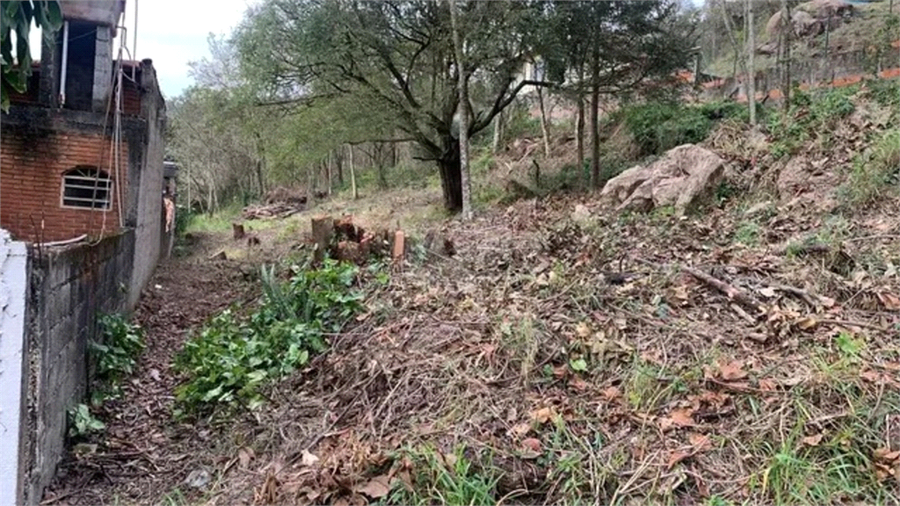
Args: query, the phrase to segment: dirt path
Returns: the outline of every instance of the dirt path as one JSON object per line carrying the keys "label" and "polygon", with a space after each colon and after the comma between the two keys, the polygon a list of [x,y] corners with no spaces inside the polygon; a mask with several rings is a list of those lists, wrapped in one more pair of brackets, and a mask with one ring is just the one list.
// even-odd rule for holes
{"label": "dirt path", "polygon": [[51,504],[157,503],[161,498],[151,495],[162,488],[166,490],[179,483],[197,466],[196,453],[189,448],[205,444],[203,431],[195,430],[195,426],[178,425],[172,421],[173,393],[179,379],[172,369],[173,359],[182,346],[190,330],[230,304],[253,297],[252,288],[236,263],[231,261],[208,261],[205,253],[217,242],[215,236],[197,236],[188,256],[170,258],[162,263],[144,293],[134,318],[144,328],[147,348],[140,358],[134,376],[122,386],[123,396],[104,405],[99,414],[107,426],[106,434],[93,442],[97,444],[96,452],[79,456],[73,452],[60,466],[57,479],[45,494],[45,502]]}

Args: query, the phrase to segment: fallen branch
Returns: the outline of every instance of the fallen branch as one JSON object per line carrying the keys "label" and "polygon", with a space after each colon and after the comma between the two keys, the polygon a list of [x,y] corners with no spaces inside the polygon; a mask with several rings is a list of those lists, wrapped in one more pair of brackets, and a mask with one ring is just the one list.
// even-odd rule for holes
{"label": "fallen branch", "polygon": [[694,268],[682,266],[681,269],[701,281],[715,288],[726,295],[730,298],[757,312],[762,312],[765,306],[756,298],[737,288]]}
{"label": "fallen branch", "polygon": [[819,297],[812,294],[805,290],[787,285],[772,285],[773,289],[791,293],[801,298],[808,304],[814,308],[818,306]]}
{"label": "fallen branch", "polygon": [[845,326],[851,326],[875,330],[887,333],[891,332],[891,330],[879,325],[862,322],[834,319],[822,319],[817,321],[818,324],[828,324]]}

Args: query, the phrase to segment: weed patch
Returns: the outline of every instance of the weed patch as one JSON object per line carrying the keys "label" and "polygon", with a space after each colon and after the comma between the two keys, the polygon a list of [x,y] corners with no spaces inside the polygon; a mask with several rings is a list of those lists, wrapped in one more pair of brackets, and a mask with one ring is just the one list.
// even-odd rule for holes
{"label": "weed patch", "polygon": [[444,504],[449,506],[486,505],[486,506],[498,504],[496,489],[500,475],[490,467],[490,455],[484,457],[486,464],[473,462],[468,456],[464,446],[458,446],[452,454],[443,454],[431,446],[402,452],[413,470],[408,488],[401,484],[394,489],[385,504],[410,504],[415,505]]}
{"label": "weed patch", "polygon": [[176,390],[176,397],[183,407],[192,410],[222,404],[255,407],[264,402],[258,387],[285,376],[307,363],[311,354],[322,352],[326,347],[324,334],[339,331],[347,320],[361,308],[362,292],[353,288],[358,272],[357,266],[328,259],[320,269],[311,269],[308,265],[292,267],[293,276],[285,284],[276,279],[273,267],[262,267],[261,278],[264,295],[258,307],[246,316],[239,315],[237,308],[231,308],[212,318],[197,334],[188,341],[176,360],[176,368],[187,374],[188,380]]}
{"label": "weed patch", "polygon": [[895,195],[900,185],[900,129],[893,129],[887,131],[868,149],[854,158],[852,172],[847,182],[838,189],[838,193],[845,207],[855,207],[865,205],[873,202],[892,187]]}

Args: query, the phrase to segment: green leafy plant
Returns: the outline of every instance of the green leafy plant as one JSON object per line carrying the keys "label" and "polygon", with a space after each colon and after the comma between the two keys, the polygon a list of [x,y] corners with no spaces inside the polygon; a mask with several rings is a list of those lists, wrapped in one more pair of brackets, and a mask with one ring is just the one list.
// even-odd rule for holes
{"label": "green leafy plant", "polygon": [[144,348],[143,331],[139,326],[131,323],[122,316],[115,314],[100,315],[98,319],[100,330],[100,340],[89,343],[89,348],[96,361],[96,373],[99,380],[110,385],[114,385],[133,372],[137,357]]}
{"label": "green leafy plant", "polygon": [[356,265],[329,260],[320,269],[292,266],[292,278],[286,283],[278,281],[274,267],[263,267],[260,276],[264,295],[259,306],[246,316],[240,316],[233,307],[212,318],[199,333],[190,339],[176,359],[176,368],[187,374],[188,380],[176,390],[177,400],[189,409],[198,409],[220,403],[255,407],[264,402],[258,388],[267,382],[286,376],[307,363],[311,354],[325,351],[324,333],[338,331],[361,307],[362,292],[352,288],[358,272]]}
{"label": "green leafy plant", "polygon": [[74,406],[68,410],[69,424],[69,436],[74,438],[83,437],[95,432],[101,431],[105,429],[105,424],[100,420],[93,416],[88,405],[80,403]]}

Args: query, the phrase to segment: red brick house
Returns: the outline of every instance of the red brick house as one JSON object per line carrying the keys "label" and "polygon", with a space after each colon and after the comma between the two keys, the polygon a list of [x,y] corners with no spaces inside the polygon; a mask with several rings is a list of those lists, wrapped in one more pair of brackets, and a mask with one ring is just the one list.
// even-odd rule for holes
{"label": "red brick house", "polygon": [[93,239],[135,228],[138,243],[149,240],[153,234],[157,243],[162,240],[157,231],[151,233],[145,228],[159,225],[163,176],[163,132],[165,117],[165,105],[151,60],[118,62],[115,58],[117,51],[113,46],[117,23],[124,11],[125,1],[61,1],[65,27],[57,33],[55,39],[42,43],[40,64],[36,64],[26,94],[12,94],[10,112],[0,117],[0,227],[9,230],[14,238],[34,243],[48,243],[71,240],[85,235]]}

